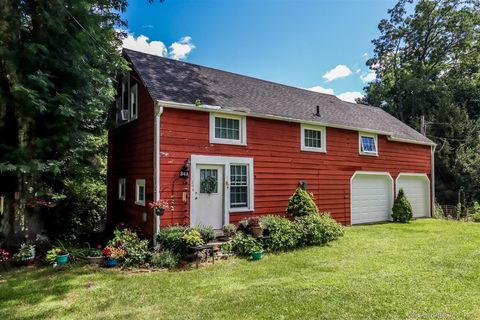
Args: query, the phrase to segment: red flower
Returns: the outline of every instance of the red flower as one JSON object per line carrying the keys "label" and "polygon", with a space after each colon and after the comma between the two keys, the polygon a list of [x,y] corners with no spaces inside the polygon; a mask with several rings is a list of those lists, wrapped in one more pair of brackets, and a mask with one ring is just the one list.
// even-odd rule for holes
{"label": "red flower", "polygon": [[100,244],[98,244],[97,247],[97,249],[101,250],[102,249],[102,245]]}

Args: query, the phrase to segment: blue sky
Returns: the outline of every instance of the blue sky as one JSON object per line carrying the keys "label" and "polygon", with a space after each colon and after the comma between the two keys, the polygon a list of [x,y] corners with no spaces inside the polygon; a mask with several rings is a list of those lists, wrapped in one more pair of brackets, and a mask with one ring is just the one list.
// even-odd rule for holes
{"label": "blue sky", "polygon": [[387,10],[395,4],[395,0],[192,0],[167,0],[163,3],[148,4],[148,0],[131,0],[124,16],[127,20],[129,36],[124,42],[124,46],[134,49],[285,84],[305,88],[315,88],[319,91],[335,94],[346,100],[350,100],[362,93],[365,82],[375,78],[365,65],[366,58],[372,55],[373,46],[370,41],[379,35],[377,25],[382,18],[387,18]]}

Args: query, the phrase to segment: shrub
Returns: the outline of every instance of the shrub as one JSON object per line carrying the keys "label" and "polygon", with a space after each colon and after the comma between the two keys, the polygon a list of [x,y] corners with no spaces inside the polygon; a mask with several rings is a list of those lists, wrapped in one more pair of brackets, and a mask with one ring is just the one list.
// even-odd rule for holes
{"label": "shrub", "polygon": [[299,245],[304,246],[325,244],[338,238],[344,234],[344,227],[340,224],[330,217],[329,213],[325,213],[321,214],[312,214],[307,216],[295,218],[295,222],[300,236],[299,241]]}
{"label": "shrub", "polygon": [[471,220],[474,222],[480,222],[480,213],[475,213],[471,215]]}
{"label": "shrub", "polygon": [[141,240],[136,233],[129,229],[126,228],[122,229],[116,229],[114,232],[114,238],[107,244],[111,247],[115,247],[120,248],[125,250],[125,259],[124,264],[127,266],[138,266],[144,264],[146,261],[148,253],[148,240]]}
{"label": "shrub", "polygon": [[305,216],[311,214],[318,214],[318,209],[314,201],[310,195],[306,191],[301,188],[297,188],[294,193],[289,199],[288,208],[287,206],[286,212],[291,215],[295,217]]}
{"label": "shrub", "polygon": [[201,245],[205,244],[204,243],[204,241],[200,233],[197,229],[191,229],[189,232],[184,234],[182,238],[185,242],[185,244],[189,247],[193,247]]}
{"label": "shrub", "polygon": [[434,218],[439,219],[440,219],[444,218],[444,214],[443,210],[440,205],[441,204],[435,203]]}
{"label": "shrub", "polygon": [[258,251],[262,249],[261,245],[253,236],[244,234],[243,232],[237,232],[232,239],[222,246],[222,251],[233,252],[240,256],[247,256],[251,254],[251,252]]}
{"label": "shrub", "polygon": [[212,227],[202,226],[201,226],[193,228],[199,232],[205,244],[215,239],[216,238],[214,229]]}
{"label": "shrub", "polygon": [[250,231],[249,224],[247,219],[244,219],[240,221],[238,225],[237,231],[242,232],[246,234],[250,233]]}
{"label": "shrub", "polygon": [[156,247],[152,253],[151,252],[150,264],[155,267],[160,268],[166,268],[170,269],[174,268],[178,265],[179,261],[179,256],[172,251],[170,250],[164,250],[159,247]]}
{"label": "shrub", "polygon": [[296,227],[293,222],[283,217],[279,216],[269,215],[271,216],[265,216],[261,218],[261,222],[264,232],[264,234],[269,236],[265,241],[265,250],[270,251],[284,251],[292,249],[298,246],[298,240],[300,236]]}
{"label": "shrub", "polygon": [[188,251],[188,247],[183,239],[184,234],[188,227],[180,226],[171,226],[160,230],[157,236],[157,241],[161,248],[170,250],[177,254],[182,255],[182,256]]}
{"label": "shrub", "polygon": [[400,189],[396,199],[395,198],[394,204],[392,210],[392,217],[394,222],[398,222],[405,223],[411,220],[413,215],[412,207],[405,194],[403,190],[404,189]]}
{"label": "shrub", "polygon": [[235,225],[231,224],[226,224],[228,225],[224,225],[222,229],[225,235],[230,236],[236,233],[236,229]]}

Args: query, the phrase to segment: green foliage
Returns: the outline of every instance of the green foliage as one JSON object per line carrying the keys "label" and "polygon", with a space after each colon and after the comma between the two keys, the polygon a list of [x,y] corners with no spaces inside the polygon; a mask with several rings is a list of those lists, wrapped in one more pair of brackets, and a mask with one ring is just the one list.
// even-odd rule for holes
{"label": "green foliage", "polygon": [[170,250],[177,254],[182,256],[189,250],[183,238],[184,234],[188,227],[180,226],[170,226],[165,228],[161,229],[157,236],[157,241],[161,248],[166,250]]}
{"label": "green foliage", "polygon": [[239,222],[237,230],[238,231],[242,232],[246,234],[250,233],[250,231],[249,224],[247,219],[243,219]]}
{"label": "green foliage", "polygon": [[236,232],[236,228],[235,225],[231,224],[227,224],[222,227],[222,230],[225,235],[232,235]]}
{"label": "green foliage", "polygon": [[408,222],[412,219],[413,215],[413,212],[412,207],[405,194],[403,190],[404,189],[400,189],[396,199],[395,198],[394,204],[392,210],[392,217],[394,222],[399,222],[404,223]]}
{"label": "green foliage", "polygon": [[126,251],[125,257],[124,266],[139,266],[145,264],[148,254],[148,240],[141,240],[135,232],[129,229],[125,228],[123,229],[118,229],[114,230],[114,238],[109,241],[108,245],[114,247],[122,248]]}
{"label": "green foliage", "polygon": [[151,255],[150,262],[151,265],[158,268],[166,268],[170,269],[174,268],[178,265],[179,261],[179,258],[177,254],[170,250],[164,250],[157,247],[158,248],[155,248]]}
{"label": "green foliage", "polygon": [[253,251],[260,251],[262,248],[261,244],[251,235],[247,235],[242,232],[237,232],[233,238],[225,244],[222,248],[223,251],[231,252],[235,252],[238,256],[246,256],[250,255]]}
{"label": "green foliage", "polygon": [[285,251],[290,250],[298,246],[298,242],[300,235],[295,223],[281,216],[270,215],[261,217],[261,224],[263,228],[264,235],[269,236],[265,241],[265,250],[273,252],[276,251]]}
{"label": "green foliage", "polygon": [[191,229],[191,230],[183,235],[183,239],[185,243],[188,247],[193,247],[197,246],[202,245],[205,243],[202,237],[201,236],[200,232],[195,229]]}
{"label": "green foliage", "polygon": [[63,249],[57,248],[52,248],[51,250],[47,251],[46,258],[45,258],[47,262],[51,263],[49,264],[54,264],[56,261],[57,256],[61,254],[66,254],[66,253]]}
{"label": "green foliage", "polygon": [[[105,133],[108,111],[115,95],[115,80],[118,74],[127,71],[127,64],[118,51],[121,41],[122,33],[117,30],[125,26],[121,16],[127,5],[126,0],[95,0],[91,1],[64,0],[60,1],[8,1],[0,4],[0,41],[1,45],[0,56],[0,153],[0,181],[5,182],[0,185],[0,193],[7,195],[7,219],[2,219],[0,237],[11,238],[27,231],[34,233],[42,231],[26,227],[32,218],[30,226],[39,225],[36,220],[51,222],[54,209],[38,206],[34,208],[25,205],[34,194],[68,196],[69,203],[59,204],[73,208],[71,212],[65,211],[74,219],[72,232],[90,230],[104,213],[105,192],[98,187],[104,182],[94,174],[84,179],[81,168],[102,168],[105,150],[99,140]],[[19,199],[13,198],[15,193],[19,195]],[[93,185],[94,191],[87,189]],[[56,231],[53,226],[49,231]]]}
{"label": "green foliage", "polygon": [[202,240],[203,238],[204,244],[216,239],[214,238],[216,238],[214,229],[211,227],[203,226],[199,226],[194,228],[196,230],[200,233]]}
{"label": "green foliage", "polygon": [[480,222],[480,213],[475,213],[470,216],[472,221],[475,222]]}
{"label": "green foliage", "polygon": [[295,217],[305,216],[311,214],[318,214],[318,209],[314,201],[310,195],[306,191],[301,188],[297,188],[294,193],[289,199],[288,208],[287,206],[286,212],[291,215]]}
{"label": "green foliage", "polygon": [[380,36],[374,40],[374,57],[366,62],[377,78],[365,87],[366,94],[361,102],[382,108],[410,126],[420,131],[420,119],[423,115],[427,121],[427,136],[438,144],[435,156],[436,171],[443,173],[436,176],[436,194],[441,203],[455,203],[458,190],[463,185],[467,199],[480,198],[480,138],[478,134],[480,127],[479,117],[480,113],[480,55],[478,35],[478,27],[480,23],[480,13],[477,0],[418,0],[413,11],[408,7],[412,1],[408,0],[399,0],[395,7],[389,11],[390,17],[381,21],[379,25]]}
{"label": "green foliage", "polygon": [[35,256],[35,246],[27,243],[22,243],[19,249],[19,252],[13,255],[12,259],[17,262],[22,261],[28,259],[34,258]]}
{"label": "green foliage", "polygon": [[456,219],[459,220],[462,218],[463,212],[463,207],[461,203],[459,203],[461,202],[457,203],[455,213],[456,215]]}
{"label": "green foliage", "polygon": [[320,215],[316,214],[295,218],[295,222],[300,236],[298,242],[300,246],[321,245],[334,240],[344,235],[344,227],[333,219],[327,212]]}
{"label": "green foliage", "polygon": [[445,216],[443,210],[440,205],[441,204],[435,203],[434,218],[439,219],[443,219]]}

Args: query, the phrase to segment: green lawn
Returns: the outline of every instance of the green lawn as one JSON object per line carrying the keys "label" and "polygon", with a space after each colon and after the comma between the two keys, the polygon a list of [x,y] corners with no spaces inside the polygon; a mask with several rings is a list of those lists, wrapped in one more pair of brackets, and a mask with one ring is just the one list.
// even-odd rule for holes
{"label": "green lawn", "polygon": [[52,318],[110,319],[127,318],[154,319],[409,319],[480,319],[480,224],[424,219],[406,225],[394,224],[349,227],[344,237],[324,247],[314,247],[293,252],[267,256],[258,262],[235,259],[198,269],[178,272],[131,273],[77,266],[63,268],[25,269],[0,275],[0,319],[31,319]]}

